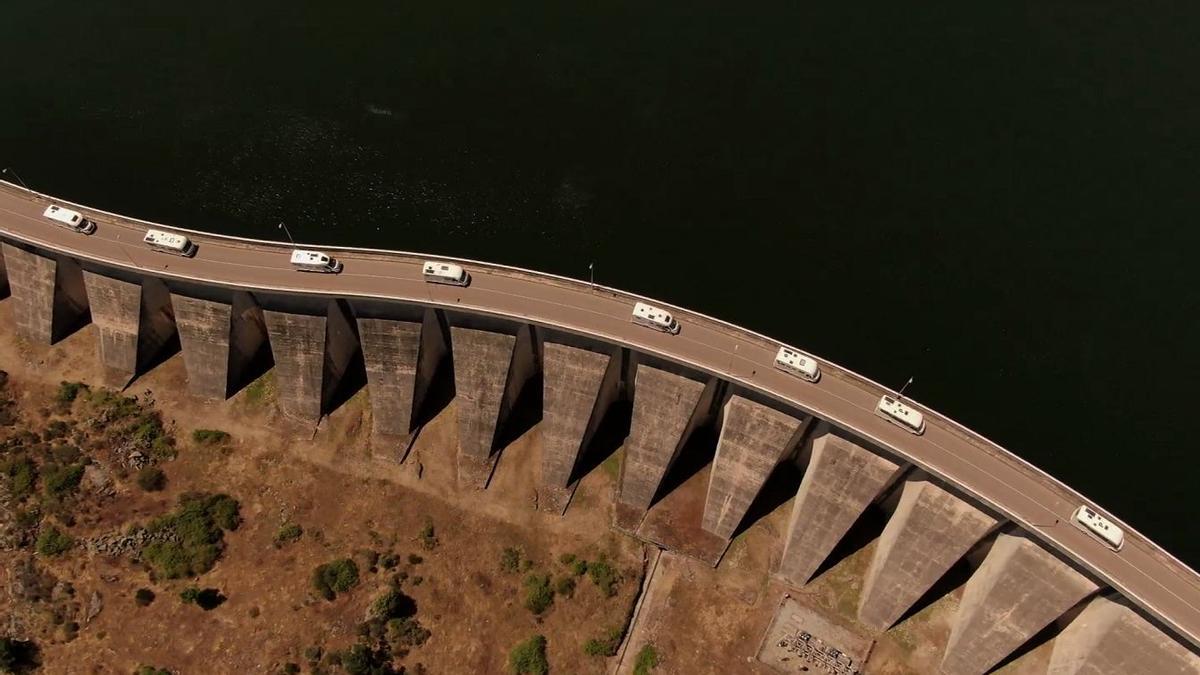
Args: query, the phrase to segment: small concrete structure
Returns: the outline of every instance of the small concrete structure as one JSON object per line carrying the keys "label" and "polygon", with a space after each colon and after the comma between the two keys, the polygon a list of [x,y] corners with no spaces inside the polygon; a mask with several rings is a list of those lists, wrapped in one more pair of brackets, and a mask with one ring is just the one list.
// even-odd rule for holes
{"label": "small concrete structure", "polygon": [[662,480],[688,438],[706,414],[706,401],[710,401],[716,389],[715,380],[707,383],[644,364],[638,364],[634,381],[633,409],[630,431],[624,445],[625,456],[621,467],[615,515],[615,526],[629,532],[635,532],[653,502]]}
{"label": "small concrete structure", "polygon": [[106,377],[112,385],[123,388],[157,357],[177,335],[168,289],[159,279],[144,277],[140,284],[85,271],[83,277],[93,321],[99,329],[99,351]]}
{"label": "small concrete structure", "polygon": [[267,310],[263,312],[275,364],[278,403],[285,415],[307,422],[318,423],[359,348],[356,334],[345,311],[337,301],[329,301],[325,315],[313,315]]}
{"label": "small concrete structure", "polygon": [[900,463],[869,450],[861,443],[845,436],[839,431],[830,431],[828,425],[822,424],[814,434],[810,458],[795,499],[778,574],[794,586],[806,584],[861,514],[902,472],[903,467]]}
{"label": "small concrete structure", "polygon": [[191,297],[177,293],[170,294],[188,378],[189,391],[200,397],[211,400],[224,400],[240,382],[244,371],[258,355],[268,337],[262,312],[249,293],[234,291],[230,303]]}
{"label": "small concrete structure", "polygon": [[1047,675],[1124,675],[1136,673],[1159,675],[1195,675],[1200,672],[1200,656],[1160,630],[1130,607],[1123,598],[1095,597],[1083,610],[1055,639]]}
{"label": "small concrete structure", "polygon": [[704,530],[726,540],[730,540],[779,461],[797,444],[806,426],[800,419],[734,394],[724,406],[720,433],[711,471],[702,524]]}
{"label": "small concrete structure", "polygon": [[998,524],[996,518],[972,506],[937,484],[921,471],[905,480],[899,501],[879,540],[861,592],[858,618],[863,624],[881,631],[889,628],[969,550]]}
{"label": "small concrete structure", "polygon": [[450,329],[454,363],[455,399],[459,428],[458,479],[460,485],[484,489],[490,480],[498,455],[494,453],[498,432],[503,426],[524,386],[536,372],[537,356],[531,326],[519,326],[515,335],[453,325]]}
{"label": "small concrete structure", "polygon": [[1051,622],[1060,618],[1071,608],[1099,589],[1097,584],[1022,533],[1001,533],[997,537],[983,563],[967,583],[941,665],[943,675],[983,675]]}
{"label": "small concrete structure", "polygon": [[608,354],[547,340],[543,344],[543,400],[541,486],[539,490],[539,506],[542,510],[563,514],[578,483],[574,474],[580,455],[590,442],[606,412],[619,394],[620,359]]}
{"label": "small concrete structure", "polygon": [[49,345],[88,321],[88,302],[81,271],[77,263],[69,259],[55,259],[33,253],[4,242],[2,248],[13,306],[12,312],[17,331],[24,338],[38,344]]}
{"label": "small concrete structure", "polygon": [[410,434],[418,399],[414,396],[421,345],[422,323],[359,317],[357,321],[371,395],[373,431],[376,435],[406,437]]}

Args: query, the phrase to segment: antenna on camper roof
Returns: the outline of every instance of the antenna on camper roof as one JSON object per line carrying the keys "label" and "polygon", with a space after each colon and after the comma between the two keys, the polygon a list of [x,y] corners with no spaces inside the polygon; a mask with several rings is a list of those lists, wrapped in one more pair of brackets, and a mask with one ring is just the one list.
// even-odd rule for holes
{"label": "antenna on camper roof", "polygon": [[0,174],[8,175],[10,174],[27,190],[32,191],[26,184],[24,180],[10,167],[7,167],[2,170],[0,170]]}
{"label": "antenna on camper roof", "polygon": [[914,379],[911,375],[905,384],[901,388],[897,394],[896,400],[898,403],[903,399],[904,393],[907,387],[913,383]]}

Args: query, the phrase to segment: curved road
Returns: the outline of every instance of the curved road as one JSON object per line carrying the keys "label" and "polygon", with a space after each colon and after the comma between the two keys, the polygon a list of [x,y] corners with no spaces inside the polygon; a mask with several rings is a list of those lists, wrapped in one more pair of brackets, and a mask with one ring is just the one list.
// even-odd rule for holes
{"label": "curved road", "polygon": [[473,275],[469,288],[425,284],[421,277],[422,258],[414,254],[318,246],[345,261],[345,270],[339,275],[298,274],[289,265],[290,244],[240,239],[184,230],[199,246],[197,255],[190,259],[150,251],[141,241],[145,229],[152,224],[55,199],[78,210],[99,224],[96,233],[88,237],[56,226],[40,215],[51,199],[0,180],[0,235],[77,258],[163,277],[174,277],[233,287],[337,296],[390,299],[507,317],[595,337],[673,360],[765,393],[862,436],[959,487],[1075,560],[1200,648],[1200,576],[1124,523],[1126,545],[1116,553],[1068,524],[1072,511],[1085,500],[1077,493],[992,442],[915,403],[927,418],[927,431],[916,437],[875,416],[874,405],[887,389],[859,375],[822,360],[823,376],[817,384],[807,383],[772,368],[778,342],[712,318],[651,300],[653,304],[671,308],[683,328],[676,337],[630,324],[630,311],[637,296],[569,279],[480,262],[460,261]]}

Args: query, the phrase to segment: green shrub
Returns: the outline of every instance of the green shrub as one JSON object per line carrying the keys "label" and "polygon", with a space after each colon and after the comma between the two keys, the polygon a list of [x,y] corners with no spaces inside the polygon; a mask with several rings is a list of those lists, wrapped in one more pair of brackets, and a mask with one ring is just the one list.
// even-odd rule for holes
{"label": "green shrub", "polygon": [[396,589],[392,589],[376,598],[371,607],[371,617],[386,621],[392,619],[411,616],[416,613],[416,605],[413,599]]}
{"label": "green shrub", "polygon": [[592,581],[601,591],[607,597],[614,597],[617,593],[617,586],[620,580],[620,576],[616,569],[602,556],[599,560],[588,565],[588,573]]}
{"label": "green shrub", "polygon": [[576,587],[576,581],[571,577],[560,577],[555,584],[555,592],[559,595],[569,598],[572,597]]}
{"label": "green shrub", "polygon": [[359,578],[357,565],[352,559],[344,558],[321,565],[315,568],[312,581],[313,588],[327,600],[333,600],[337,594],[348,591],[358,584]]}
{"label": "green shrub", "polygon": [[390,570],[394,568],[399,564],[400,560],[399,556],[390,552],[380,557],[379,564],[382,568]]}
{"label": "green shrub", "polygon": [[521,554],[519,549],[512,547],[505,547],[501,553],[500,564],[501,570],[508,573],[516,573],[519,569]]}
{"label": "green shrub", "polygon": [[180,600],[186,604],[196,604],[204,610],[209,611],[219,606],[225,602],[227,598],[217,588],[208,588],[201,590],[195,587],[187,587],[180,594]]}
{"label": "green shrub", "polygon": [[144,607],[150,605],[154,600],[156,596],[154,592],[147,588],[139,588],[135,594],[135,603],[140,607]]}
{"label": "green shrub", "polygon": [[72,464],[68,465],[49,465],[44,468],[43,475],[43,484],[47,494],[52,497],[61,497],[74,492],[80,484],[85,468],[82,464]]}
{"label": "green shrub", "polygon": [[145,528],[152,533],[164,532],[172,537],[167,540],[155,541],[143,547],[142,556],[160,576],[168,579],[197,576],[210,570],[220,556],[224,546],[223,531],[236,529],[240,522],[238,502],[227,495],[219,494],[188,493],[180,497],[179,505],[175,512],[154,520]]}
{"label": "green shrub", "polygon": [[581,576],[587,573],[588,569],[588,563],[584,560],[580,559],[574,561],[571,565],[571,572],[576,576]]}
{"label": "green shrub", "polygon": [[224,431],[209,429],[195,429],[192,433],[192,438],[194,442],[200,445],[216,445],[224,443],[230,440],[230,434]]}
{"label": "green shrub", "polygon": [[423,547],[427,550],[432,550],[436,548],[439,542],[436,536],[432,520],[427,518],[425,524],[420,532],[419,537]]}
{"label": "green shrub", "polygon": [[31,671],[37,667],[39,651],[35,643],[31,641],[20,640],[3,636],[0,640],[0,673],[21,673]]}
{"label": "green shrub", "polygon": [[510,651],[508,663],[510,671],[513,675],[548,675],[549,667],[546,656],[546,638],[541,635],[536,635],[517,645]]}
{"label": "green shrub", "polygon": [[30,458],[24,455],[19,455],[5,459],[0,463],[0,473],[8,477],[9,492],[13,499],[20,500],[32,493],[37,475],[36,465]]}
{"label": "green shrub", "polygon": [[186,604],[192,604],[196,602],[200,592],[199,588],[193,587],[188,587],[180,592],[180,600]]}
{"label": "green shrub", "polygon": [[608,630],[602,637],[590,639],[584,644],[584,653],[590,656],[599,656],[608,657],[615,656],[623,638],[624,632],[622,628],[616,627]]}
{"label": "green shrub", "polygon": [[410,564],[415,565],[419,564],[423,562],[423,558],[419,555],[415,554],[409,554],[407,559]]}
{"label": "green shrub", "polygon": [[634,664],[634,675],[649,675],[650,671],[656,668],[659,664],[659,660],[657,652],[654,646],[650,644],[646,644],[637,654]]}
{"label": "green shrub", "polygon": [[394,675],[396,672],[391,664],[391,656],[385,649],[375,649],[363,644],[357,644],[347,649],[330,655],[332,660],[339,662],[342,668],[349,675]]}
{"label": "green shrub", "polygon": [[277,532],[275,538],[275,543],[277,547],[297,540],[303,535],[303,530],[300,525],[293,523],[285,523]]}
{"label": "green shrub", "polygon": [[549,577],[544,575],[530,574],[523,580],[526,593],[525,602],[525,607],[535,615],[540,615],[553,604],[554,592],[549,583]]}
{"label": "green shrub", "polygon": [[576,555],[572,553],[564,553],[559,556],[559,563],[565,566],[569,566],[573,564],[576,560]]}
{"label": "green shrub", "polygon": [[75,401],[81,391],[86,390],[86,385],[80,382],[73,382],[61,381],[55,399],[60,406],[68,406]]}
{"label": "green shrub", "polygon": [[42,530],[36,541],[35,548],[38,554],[45,556],[56,556],[62,554],[71,548],[73,544],[73,539],[68,535],[57,528],[58,527],[51,526]]}
{"label": "green shrub", "polygon": [[143,491],[150,492],[160,491],[165,487],[166,477],[164,472],[160,468],[153,466],[144,466],[136,473],[136,482]]}
{"label": "green shrub", "polygon": [[386,625],[387,641],[394,652],[399,652],[403,649],[422,645],[431,636],[431,632],[422,626],[415,617],[403,617],[389,620]]}

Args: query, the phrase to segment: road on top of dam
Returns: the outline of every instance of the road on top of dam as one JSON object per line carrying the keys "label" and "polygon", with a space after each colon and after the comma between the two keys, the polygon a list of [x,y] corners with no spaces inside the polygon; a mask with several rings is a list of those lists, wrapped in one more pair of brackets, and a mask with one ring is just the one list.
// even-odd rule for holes
{"label": "road on top of dam", "polygon": [[467,288],[426,283],[421,274],[422,259],[411,254],[332,249],[346,265],[341,274],[299,274],[289,263],[290,245],[191,233],[199,248],[193,259],[150,250],[141,239],[150,224],[73,204],[98,226],[90,237],[58,226],[41,215],[50,199],[0,181],[0,234],[80,259],[148,274],[249,289],[388,299],[493,315],[593,336],[692,366],[783,400],[872,441],[965,490],[1094,573],[1199,647],[1200,643],[1200,576],[1129,527],[1123,549],[1116,553],[1070,524],[1071,514],[1081,501],[1077,494],[998,447],[967,432],[932,411],[926,412],[927,430],[917,437],[878,417],[873,410],[883,390],[856,375],[823,362],[823,377],[812,385],[773,368],[777,344],[752,333],[686,310],[676,312],[682,331],[673,337],[629,322],[634,296],[581,282],[486,264],[465,264],[473,279]]}

